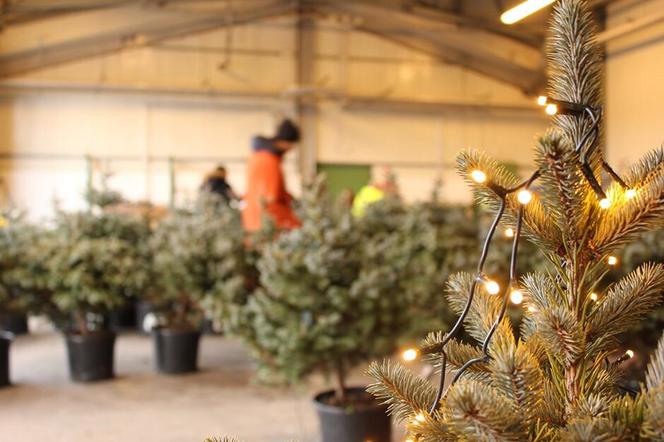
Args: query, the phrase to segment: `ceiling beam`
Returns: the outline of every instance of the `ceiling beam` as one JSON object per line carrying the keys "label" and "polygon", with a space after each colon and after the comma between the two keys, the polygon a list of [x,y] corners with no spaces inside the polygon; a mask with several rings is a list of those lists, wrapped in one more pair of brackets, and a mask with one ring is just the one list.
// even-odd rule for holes
{"label": "ceiling beam", "polygon": [[99,0],[95,1],[60,3],[56,4],[52,3],[10,2],[5,3],[0,10],[0,31],[8,26],[54,18],[68,14],[86,12],[129,5],[136,2],[129,0]]}
{"label": "ceiling beam", "polygon": [[517,87],[530,95],[540,90],[545,78],[543,69],[536,69],[531,66],[543,66],[541,53],[532,48],[521,45],[523,56],[532,61],[530,68],[495,54],[490,47],[486,49],[468,46],[465,39],[459,37],[454,25],[384,8],[381,4],[364,0],[356,0],[352,2],[319,1],[316,2],[318,8],[328,13],[341,13],[351,15],[362,19],[361,23],[354,25],[356,29],[374,34],[399,44],[424,53],[451,64],[456,64]]}
{"label": "ceiling beam", "polygon": [[[139,97],[144,100],[154,96],[160,99],[169,98],[174,100],[191,101],[219,102],[225,105],[250,106],[258,105],[273,109],[276,104],[285,105],[291,103],[293,98],[282,91],[239,90],[190,88],[176,88],[121,86],[89,84],[90,85],[57,83],[27,82],[22,81],[18,83],[0,83],[0,96],[17,96],[29,94],[89,93]],[[338,102],[344,109],[374,111],[404,111],[418,113],[431,113],[469,111],[485,114],[504,114],[519,113],[537,118],[544,118],[540,108],[534,105],[529,106],[509,105],[493,103],[471,102],[410,100],[362,95],[350,95],[332,92],[328,94],[320,94],[309,98],[316,102]]]}
{"label": "ceiling beam", "polygon": [[539,50],[543,43],[543,37],[506,26],[498,22],[493,22],[464,14],[445,10],[431,6],[411,4],[403,4],[388,0],[358,0],[346,1],[324,0],[307,0],[308,4],[355,8],[372,8],[376,11],[388,12],[395,18],[414,21],[425,27],[447,26],[452,25],[457,27],[480,32],[484,32],[507,39],[530,48]]}
{"label": "ceiling beam", "polygon": [[423,6],[412,6],[407,9],[407,12],[415,16],[448,23],[452,23],[464,28],[484,31],[490,33],[506,38],[535,49],[541,48],[544,43],[542,36],[523,31],[512,27],[506,26],[501,23],[470,16],[465,14],[445,11],[440,9]]}
{"label": "ceiling beam", "polygon": [[595,8],[608,6],[611,3],[615,2],[617,0],[588,0],[588,6],[591,8]]}
{"label": "ceiling beam", "polygon": [[193,16],[177,17],[124,28],[101,34],[88,36],[25,50],[0,57],[0,78],[6,78],[61,64],[107,54],[130,48],[150,45],[174,38],[207,31],[229,25],[236,25],[292,13],[296,4],[291,0],[265,0],[261,2],[250,2],[250,7],[239,7],[234,9],[231,24],[226,14],[204,14]]}
{"label": "ceiling beam", "polygon": [[449,64],[458,65],[491,78],[505,83],[517,88],[527,95],[532,95],[538,93],[545,83],[544,73],[539,73],[508,64],[492,62],[484,58],[456,49],[415,37],[403,35],[394,35],[365,26],[359,29],[400,45],[423,53]]}

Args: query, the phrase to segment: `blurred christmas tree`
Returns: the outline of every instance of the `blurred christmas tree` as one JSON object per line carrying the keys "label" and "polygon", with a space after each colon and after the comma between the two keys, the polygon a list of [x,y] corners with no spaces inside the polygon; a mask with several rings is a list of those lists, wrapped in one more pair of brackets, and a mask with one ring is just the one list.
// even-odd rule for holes
{"label": "blurred christmas tree", "polygon": [[[517,251],[520,232],[541,249],[551,266],[549,271],[517,278],[515,261],[510,263],[510,277],[504,289],[484,272],[485,246],[476,274],[458,274],[450,278],[448,300],[463,321],[464,328],[481,346],[472,345],[453,339],[458,329],[429,335],[418,352],[441,364],[443,374],[454,374],[451,383],[442,375],[439,389],[394,363],[373,364],[369,373],[377,380],[369,391],[389,403],[394,416],[406,422],[411,441],[554,441],[609,441],[664,440],[664,341],[660,343],[648,370],[646,386],[628,396],[620,384],[621,363],[634,354],[617,354],[617,336],[643,317],[659,302],[664,288],[664,264],[644,264],[604,290],[598,290],[610,267],[619,262],[612,254],[644,233],[664,225],[664,150],[650,152],[621,179],[601,157],[599,129],[601,120],[600,51],[594,40],[596,29],[582,0],[561,0],[554,11],[548,48],[551,98],[541,97],[549,114],[556,114],[553,128],[541,138],[535,154],[538,171],[523,184],[508,170],[479,152],[463,152],[458,159],[459,172],[473,185],[478,201],[496,215],[485,244],[489,246],[501,218],[514,231],[513,256]],[[524,318],[518,340],[504,312],[508,301],[522,298]],[[603,168],[614,180],[605,192],[596,179]],[[538,179],[537,193],[527,190]]]}
{"label": "blurred christmas tree", "polygon": [[46,241],[49,234],[46,230],[26,221],[24,213],[13,210],[0,214],[0,317],[4,313],[22,313],[39,311],[43,306],[43,299],[48,291],[45,265],[46,255],[40,246]]}
{"label": "blurred christmas tree", "polygon": [[153,259],[153,270],[156,288],[148,298],[158,305],[166,306],[160,312],[160,321],[163,326],[182,329],[198,329],[205,316],[213,316],[221,321],[224,328],[234,328],[242,318],[241,309],[245,305],[249,292],[246,281],[246,262],[243,231],[239,213],[229,207],[216,195],[204,193],[191,208],[179,209],[159,223],[153,234],[150,243]]}
{"label": "blurred christmas tree", "polygon": [[394,271],[392,239],[380,236],[371,239],[363,238],[348,207],[334,204],[326,191],[324,182],[320,177],[302,197],[301,228],[283,233],[273,242],[265,247],[258,263],[261,285],[249,299],[247,314],[253,325],[243,336],[259,358],[259,377],[270,382],[296,381],[317,369],[335,376],[337,401],[345,403],[347,373],[353,367],[365,360],[390,354],[395,349],[398,340],[411,319],[407,313],[408,299],[401,295],[398,283],[398,272]]}
{"label": "blurred christmas tree", "polygon": [[58,310],[48,308],[53,319],[58,323],[74,319],[73,328],[78,332],[84,334],[99,326],[103,315],[126,302],[128,297],[142,292],[148,283],[149,271],[149,255],[146,241],[149,235],[149,228],[144,220],[117,214],[105,213],[96,214],[91,211],[69,213],[58,211],[53,232],[35,255],[44,255],[48,289],[50,296],[48,303],[54,305]]}

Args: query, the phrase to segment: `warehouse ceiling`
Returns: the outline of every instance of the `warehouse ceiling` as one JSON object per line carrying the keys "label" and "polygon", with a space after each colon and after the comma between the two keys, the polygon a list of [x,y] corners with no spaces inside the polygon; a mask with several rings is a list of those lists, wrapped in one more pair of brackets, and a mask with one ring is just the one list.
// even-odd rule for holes
{"label": "warehouse ceiling", "polygon": [[[339,20],[349,25],[348,29],[366,32],[434,57],[446,63],[458,65],[516,87],[528,94],[536,93],[544,85],[543,32],[549,9],[534,15],[515,26],[506,26],[499,22],[499,14],[520,1],[512,0],[132,0],[2,0],[1,4],[0,25],[3,33],[9,29],[30,32],[42,24],[57,25],[61,22],[65,36],[67,18],[73,15],[117,9],[135,9],[134,19],[119,23],[114,27],[28,45],[5,45],[0,32],[0,78],[11,78],[49,67],[137,47],[160,44],[168,40],[230,26],[235,26],[283,16],[296,16],[301,19],[295,23],[311,23],[318,19]],[[605,7],[612,0],[590,0],[590,4],[601,18]]]}

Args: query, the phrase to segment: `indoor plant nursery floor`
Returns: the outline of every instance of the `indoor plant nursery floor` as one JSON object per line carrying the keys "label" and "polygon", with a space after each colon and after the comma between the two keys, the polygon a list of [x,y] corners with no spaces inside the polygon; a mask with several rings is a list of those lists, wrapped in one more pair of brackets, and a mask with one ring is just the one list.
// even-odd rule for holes
{"label": "indoor plant nursery floor", "polygon": [[[11,352],[11,374],[13,385],[0,390],[0,440],[16,442],[90,442],[201,442],[206,436],[235,436],[246,442],[317,441],[317,421],[311,398],[325,381],[316,377],[305,386],[294,388],[270,388],[258,385],[252,380],[253,367],[249,356],[237,341],[219,336],[205,336],[201,341],[200,372],[188,375],[172,376],[159,375],[153,370],[152,339],[136,334],[121,334],[116,342],[115,363],[116,379],[92,384],[74,384],[68,378],[64,341],[61,335],[54,333],[38,333],[19,337],[13,342]],[[360,369],[352,378],[352,384],[367,384],[367,380]],[[394,431],[395,440],[400,440],[401,431]]]}

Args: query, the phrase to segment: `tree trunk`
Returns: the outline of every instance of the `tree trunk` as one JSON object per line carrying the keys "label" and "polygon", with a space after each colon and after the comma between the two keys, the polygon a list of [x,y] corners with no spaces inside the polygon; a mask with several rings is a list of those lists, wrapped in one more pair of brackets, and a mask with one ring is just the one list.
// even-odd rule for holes
{"label": "tree trunk", "polygon": [[337,362],[335,369],[335,377],[336,383],[335,396],[341,405],[346,402],[346,393],[345,374],[343,360],[339,359]]}
{"label": "tree trunk", "polygon": [[79,332],[79,333],[83,335],[87,335],[88,333],[87,321],[86,321],[84,312],[78,310],[74,312],[74,319]]}
{"label": "tree trunk", "polygon": [[568,400],[570,404],[574,404],[578,398],[578,393],[577,389],[578,385],[577,378],[578,372],[578,368],[576,364],[568,368],[565,372],[565,377]]}

